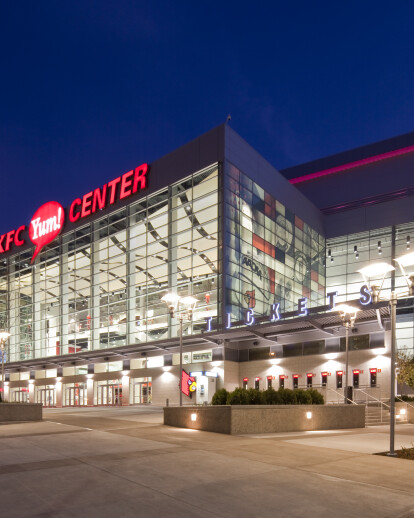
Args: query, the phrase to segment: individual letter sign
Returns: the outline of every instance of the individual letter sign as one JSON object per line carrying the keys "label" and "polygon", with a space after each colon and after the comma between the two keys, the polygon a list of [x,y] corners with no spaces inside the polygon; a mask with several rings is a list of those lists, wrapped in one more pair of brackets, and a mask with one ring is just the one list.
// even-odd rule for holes
{"label": "individual letter sign", "polygon": [[30,223],[29,232],[29,238],[36,247],[31,262],[32,263],[43,247],[53,241],[59,234],[62,230],[64,222],[64,209],[59,203],[52,201],[41,206],[34,214]]}

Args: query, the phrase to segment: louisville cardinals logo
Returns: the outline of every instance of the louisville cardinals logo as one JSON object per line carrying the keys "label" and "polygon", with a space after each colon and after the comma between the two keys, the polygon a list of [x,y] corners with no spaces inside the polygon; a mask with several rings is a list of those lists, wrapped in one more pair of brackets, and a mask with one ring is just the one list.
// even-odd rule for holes
{"label": "louisville cardinals logo", "polygon": [[246,291],[244,295],[244,299],[247,304],[249,308],[254,308],[256,304],[255,294],[255,290],[250,290],[252,291]]}

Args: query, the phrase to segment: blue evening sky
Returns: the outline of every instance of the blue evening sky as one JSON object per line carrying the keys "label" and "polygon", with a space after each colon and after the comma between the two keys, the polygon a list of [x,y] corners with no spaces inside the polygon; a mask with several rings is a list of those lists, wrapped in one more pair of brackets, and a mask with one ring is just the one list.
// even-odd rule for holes
{"label": "blue evening sky", "polygon": [[28,222],[38,207],[46,201],[55,200],[64,204],[143,162],[151,162],[232,116],[231,126],[276,167],[282,168],[414,130],[414,36],[413,25],[414,5],[410,2],[360,1],[229,1],[180,0],[112,1],[104,0],[42,1],[25,0],[0,3],[0,167],[1,181],[0,234]]}

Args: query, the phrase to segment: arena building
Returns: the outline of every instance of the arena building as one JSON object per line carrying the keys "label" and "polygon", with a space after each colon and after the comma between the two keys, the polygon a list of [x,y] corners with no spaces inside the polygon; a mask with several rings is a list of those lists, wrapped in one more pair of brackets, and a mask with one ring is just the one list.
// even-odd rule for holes
{"label": "arena building", "polygon": [[[413,195],[414,133],[280,171],[274,168],[225,123],[151,164],[145,163],[126,172],[114,171],[114,179],[81,194],[66,208],[54,201],[40,207],[31,219],[0,237],[0,326],[11,334],[5,345],[4,396],[6,400],[40,402],[47,406],[75,406],[179,403],[180,356],[179,351],[179,311],[172,317],[162,297],[167,293],[197,299],[191,320],[183,318],[183,368],[198,384],[192,399],[184,395],[184,403],[208,403],[217,387],[316,387],[328,401],[342,401],[346,367],[346,326],[335,306],[346,301],[359,310],[349,336],[349,383],[354,386],[354,397],[390,397],[390,310],[388,301],[393,291],[399,296],[397,311],[397,347],[413,353],[413,299],[407,296],[409,272],[400,270],[395,259],[409,253],[414,231]],[[384,262],[396,267],[367,280],[359,272],[365,266]],[[374,284],[381,287],[380,299],[371,296]]]}

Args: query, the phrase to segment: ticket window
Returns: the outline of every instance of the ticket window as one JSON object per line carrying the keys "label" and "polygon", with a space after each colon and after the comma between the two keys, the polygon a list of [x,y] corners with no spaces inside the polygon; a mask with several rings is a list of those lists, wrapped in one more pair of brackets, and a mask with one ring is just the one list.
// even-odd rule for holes
{"label": "ticket window", "polygon": [[359,381],[360,371],[358,370],[354,370],[353,373],[353,386],[354,388],[358,388],[359,386]]}
{"label": "ticket window", "polygon": [[307,376],[307,388],[312,388],[313,376],[313,374],[312,373],[308,373]]}
{"label": "ticket window", "polygon": [[243,381],[243,389],[247,389],[248,387],[248,378],[244,378]]}
{"label": "ticket window", "polygon": [[267,387],[268,389],[272,388],[272,377],[267,377]]}
{"label": "ticket window", "polygon": [[299,376],[298,375],[294,375],[293,378],[293,388],[295,389],[299,388],[298,387]]}
{"label": "ticket window", "polygon": [[258,390],[259,390],[260,386],[259,388],[259,382],[260,378],[255,378],[255,389]]}
{"label": "ticket window", "polygon": [[322,372],[321,375],[321,383],[322,387],[326,387],[327,385],[328,373],[326,372]]}
{"label": "ticket window", "polygon": [[337,389],[341,389],[343,386],[343,371],[337,371],[336,376],[336,387]]}
{"label": "ticket window", "polygon": [[372,368],[371,370],[370,368],[370,386],[372,387],[376,387],[377,385],[377,370],[376,368]]}
{"label": "ticket window", "polygon": [[284,388],[285,384],[285,377],[284,375],[280,375],[279,378],[279,386],[280,388]]}

